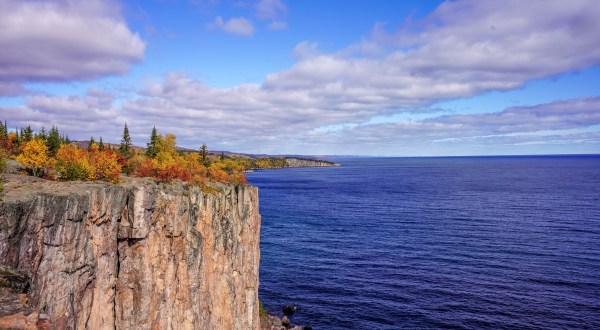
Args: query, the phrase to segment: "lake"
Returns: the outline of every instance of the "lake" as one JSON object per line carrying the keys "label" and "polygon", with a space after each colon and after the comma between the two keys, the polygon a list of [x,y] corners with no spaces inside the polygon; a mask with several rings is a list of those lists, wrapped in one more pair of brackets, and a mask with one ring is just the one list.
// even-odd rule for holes
{"label": "lake", "polygon": [[247,175],[249,182],[259,187],[262,221],[260,279],[259,295],[268,310],[277,313],[288,303],[299,307],[292,320],[296,324],[311,325],[316,329],[487,328],[600,328],[600,156],[508,157],[372,158],[333,159],[343,166],[324,168],[296,168],[252,172]]}

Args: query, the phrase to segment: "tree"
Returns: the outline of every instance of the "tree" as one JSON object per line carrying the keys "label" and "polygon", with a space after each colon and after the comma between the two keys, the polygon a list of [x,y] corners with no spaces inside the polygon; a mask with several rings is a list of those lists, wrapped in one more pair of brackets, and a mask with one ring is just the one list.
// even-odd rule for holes
{"label": "tree", "polygon": [[59,149],[61,145],[61,141],[58,128],[56,126],[52,126],[51,130],[50,131],[46,140],[46,146],[47,146],[50,157],[55,157],[57,152]]}
{"label": "tree", "polygon": [[157,146],[158,136],[157,132],[156,127],[153,127],[151,134],[150,141],[147,145],[146,156],[150,157],[151,158],[155,158],[157,154]]}
{"label": "tree", "polygon": [[24,145],[22,152],[19,156],[17,156],[16,160],[24,165],[28,169],[30,173],[36,176],[43,176],[45,172],[45,169],[53,165],[53,159],[48,156],[48,149],[43,139],[38,138],[30,141]]}
{"label": "tree", "polygon": [[199,151],[200,155],[200,162],[206,167],[208,167],[210,165],[210,161],[208,158],[208,152],[206,144],[203,144],[200,149]]}
{"label": "tree", "polygon": [[223,151],[222,150],[220,157],[220,161],[224,161],[225,160],[225,156]]}
{"label": "tree", "polygon": [[98,147],[100,151],[104,151],[105,149],[105,147],[101,136],[98,144]]}
{"label": "tree", "polygon": [[47,139],[47,135],[46,130],[44,126],[42,126],[40,132],[34,137],[41,139],[45,141]]}
{"label": "tree", "polygon": [[88,152],[92,149],[94,145],[96,145],[95,141],[93,136],[92,136],[89,141],[88,144],[87,148]]}
{"label": "tree", "polygon": [[25,143],[30,142],[33,137],[33,131],[30,126],[27,126],[24,130],[23,128],[21,139],[22,137],[22,142]]}
{"label": "tree", "polygon": [[128,127],[126,122],[124,125],[123,135],[120,146],[118,151],[126,158],[129,158],[131,155],[131,145],[132,147],[131,139],[129,133]]}
{"label": "tree", "polygon": [[63,180],[86,180],[91,170],[91,167],[88,160],[88,152],[72,144],[63,144],[58,151],[56,156],[57,160],[56,169],[58,177]]}

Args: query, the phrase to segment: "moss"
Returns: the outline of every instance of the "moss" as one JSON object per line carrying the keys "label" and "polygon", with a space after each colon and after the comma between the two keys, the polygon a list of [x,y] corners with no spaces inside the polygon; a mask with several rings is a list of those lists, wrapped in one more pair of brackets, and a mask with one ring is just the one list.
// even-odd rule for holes
{"label": "moss", "polygon": [[262,301],[260,299],[259,301],[259,313],[261,320],[266,321],[268,318],[268,312],[264,309],[264,305]]}

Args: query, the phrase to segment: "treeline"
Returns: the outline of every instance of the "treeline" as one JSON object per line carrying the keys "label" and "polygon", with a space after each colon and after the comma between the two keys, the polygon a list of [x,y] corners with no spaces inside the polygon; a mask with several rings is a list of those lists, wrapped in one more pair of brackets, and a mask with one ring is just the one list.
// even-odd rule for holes
{"label": "treeline", "polygon": [[58,128],[53,126],[48,133],[43,127],[37,134],[29,127],[9,133],[6,123],[0,123],[0,161],[6,157],[12,157],[25,166],[27,174],[54,180],[100,180],[118,183],[122,174],[140,177],[151,177],[164,181],[178,179],[194,184],[203,185],[207,182],[247,183],[244,173],[245,166],[230,157],[210,155],[205,144],[196,152],[177,152],[176,147],[176,137],[172,134],[160,135],[154,127],[146,149],[133,148],[127,124],[124,126],[122,139],[118,148],[104,143],[101,136],[98,143],[92,137],[85,149],[69,140],[68,136],[60,134]]}
{"label": "treeline", "polygon": [[284,158],[276,157],[270,157],[254,158],[235,156],[229,156],[229,158],[242,166],[245,171],[260,169],[271,169],[284,168],[289,166],[287,162]]}

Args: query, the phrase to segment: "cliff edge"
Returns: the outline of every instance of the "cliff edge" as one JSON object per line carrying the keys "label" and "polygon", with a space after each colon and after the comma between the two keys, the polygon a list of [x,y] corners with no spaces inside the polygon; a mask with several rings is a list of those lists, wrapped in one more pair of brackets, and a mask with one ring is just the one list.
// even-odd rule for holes
{"label": "cliff edge", "polygon": [[62,329],[259,329],[258,274],[260,253],[259,244],[261,218],[258,210],[258,192],[256,187],[219,185],[216,193],[204,193],[199,188],[180,183],[158,184],[154,180],[127,178],[123,184],[48,181],[31,177],[7,174],[4,192],[0,196],[0,264],[29,277],[29,305],[49,320],[53,328]]}

